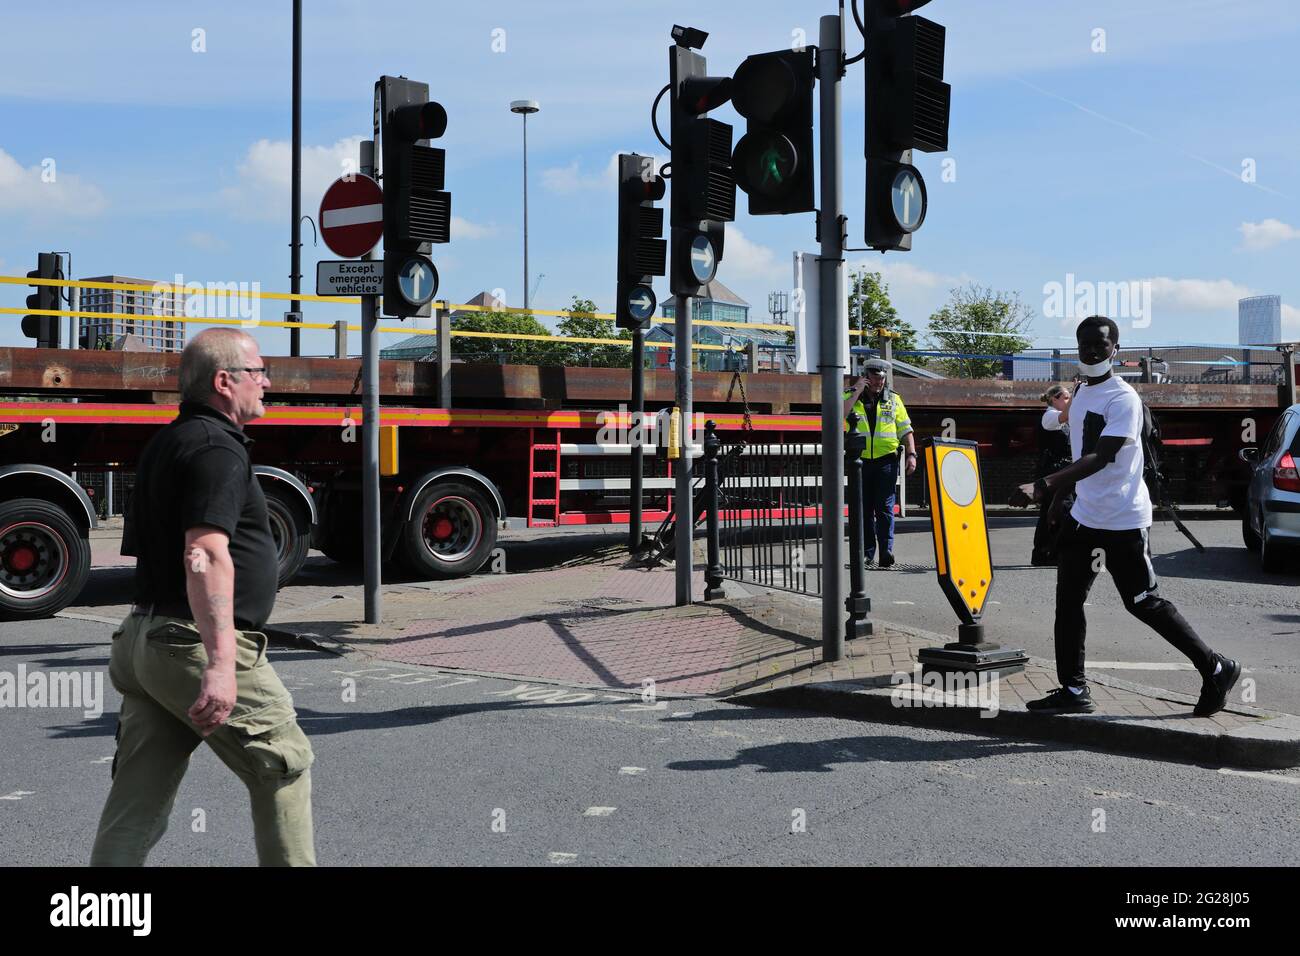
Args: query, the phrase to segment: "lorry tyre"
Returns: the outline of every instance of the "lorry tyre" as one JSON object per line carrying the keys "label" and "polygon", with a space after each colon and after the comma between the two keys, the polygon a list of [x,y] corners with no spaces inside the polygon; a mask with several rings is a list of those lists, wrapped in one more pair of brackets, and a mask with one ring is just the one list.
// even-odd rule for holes
{"label": "lorry tyre", "polygon": [[472,574],[486,562],[496,544],[497,530],[495,513],[486,495],[479,488],[458,482],[434,482],[424,489],[416,500],[410,519],[403,525],[401,544],[403,557],[410,570],[418,575],[434,578],[453,578]]}
{"label": "lorry tyre", "polygon": [[90,545],[80,528],[60,506],[38,499],[20,498],[0,504],[0,618],[14,620],[50,617],[69,605],[80,593],[88,578],[91,561]]}
{"label": "lorry tyre", "polygon": [[310,543],[310,528],[300,506],[296,506],[292,498],[271,489],[264,491],[270,527],[277,549],[278,588],[283,588],[295,578],[306,562]]}

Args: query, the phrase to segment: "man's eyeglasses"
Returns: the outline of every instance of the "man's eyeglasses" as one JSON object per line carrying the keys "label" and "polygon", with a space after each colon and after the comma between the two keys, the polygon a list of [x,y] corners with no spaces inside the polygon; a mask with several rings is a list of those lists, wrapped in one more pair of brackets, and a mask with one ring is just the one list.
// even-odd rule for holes
{"label": "man's eyeglasses", "polygon": [[264,366],[260,367],[237,367],[227,368],[226,371],[233,372],[240,371],[249,373],[263,379],[267,379],[267,368]]}

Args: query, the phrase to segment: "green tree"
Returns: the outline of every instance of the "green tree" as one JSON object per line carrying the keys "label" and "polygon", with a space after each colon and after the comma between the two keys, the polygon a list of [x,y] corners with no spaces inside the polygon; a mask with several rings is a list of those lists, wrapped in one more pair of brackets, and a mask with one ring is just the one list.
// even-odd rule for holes
{"label": "green tree", "polygon": [[[995,292],[989,288],[983,288],[973,284],[951,290],[949,302],[929,318],[929,338],[942,351],[976,354],[1011,355],[1026,349],[1033,343],[1026,333],[1034,315],[1032,308],[1023,304],[1018,293]],[[950,376],[968,378],[993,378],[1004,370],[1003,359],[950,358],[939,360],[939,366]]]}
{"label": "green tree", "polygon": [[[573,295],[569,310],[575,314],[560,321],[557,327],[561,335],[570,337],[615,339],[631,341],[632,335],[630,330],[617,328],[611,321],[594,317],[593,313],[597,312],[594,301]],[[631,368],[631,348],[617,345],[604,345],[592,343],[576,343],[565,346],[565,365]]]}
{"label": "green tree", "polygon": [[[453,337],[453,353],[468,362],[482,362],[497,363],[503,359],[510,364],[555,365],[564,364],[566,346],[559,343],[522,339],[485,338],[475,337]],[[452,326],[454,331],[488,332],[509,335],[532,335],[551,336],[551,332],[534,317],[524,314],[494,311],[458,316]]]}
{"label": "green tree", "polygon": [[[900,318],[889,297],[888,287],[880,272],[868,271],[864,266],[849,272],[848,291],[848,312],[849,328],[874,333],[874,329],[883,328],[896,333],[899,337],[894,340],[894,350],[916,350],[918,333],[914,327]],[[875,341],[874,334],[862,336],[852,336],[851,344],[872,345]]]}

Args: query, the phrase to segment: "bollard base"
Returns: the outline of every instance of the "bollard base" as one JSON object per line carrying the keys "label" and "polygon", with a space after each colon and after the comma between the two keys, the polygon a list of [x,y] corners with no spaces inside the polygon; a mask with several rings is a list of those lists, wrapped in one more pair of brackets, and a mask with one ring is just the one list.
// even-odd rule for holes
{"label": "bollard base", "polygon": [[708,601],[720,599],[725,599],[727,596],[724,586],[720,584],[715,586],[711,585],[706,585],[704,592],[704,600]]}
{"label": "bollard base", "polygon": [[845,640],[849,641],[864,637],[869,637],[873,635],[874,631],[873,623],[870,620],[850,618],[846,623]]}
{"label": "bollard base", "polygon": [[939,673],[996,671],[1005,676],[1023,671],[1028,659],[1023,650],[1001,649],[998,644],[982,643],[978,645],[955,643],[946,645],[942,648],[924,648],[918,652],[917,659],[924,672],[935,672]]}

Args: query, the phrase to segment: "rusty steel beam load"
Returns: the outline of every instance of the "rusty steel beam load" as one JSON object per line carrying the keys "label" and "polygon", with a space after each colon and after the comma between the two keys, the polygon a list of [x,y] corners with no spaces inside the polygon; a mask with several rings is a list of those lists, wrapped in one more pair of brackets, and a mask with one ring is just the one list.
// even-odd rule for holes
{"label": "rusty steel beam load", "polygon": [[[64,350],[0,347],[0,394],[36,396],[47,400],[60,394],[117,401],[176,402],[178,353]],[[614,407],[630,399],[630,369],[456,363],[452,368],[453,407],[511,406],[557,408]],[[1026,381],[898,378],[896,386],[911,410],[937,412],[953,409],[1024,411],[1044,408],[1040,396],[1047,383]],[[360,395],[360,361],[350,359],[268,356],[272,401],[331,401]],[[1135,384],[1140,395],[1154,409],[1242,410],[1279,407],[1279,390],[1273,385],[1206,384]],[[817,375],[762,373],[741,375],[751,410],[761,413],[816,413],[820,402],[820,383]],[[437,362],[384,361],[380,363],[380,396],[415,405],[435,400]],[[702,411],[741,406],[741,392],[731,372],[697,372],[694,399]],[[673,403],[673,371],[646,370],[645,402],[662,407]]]}

